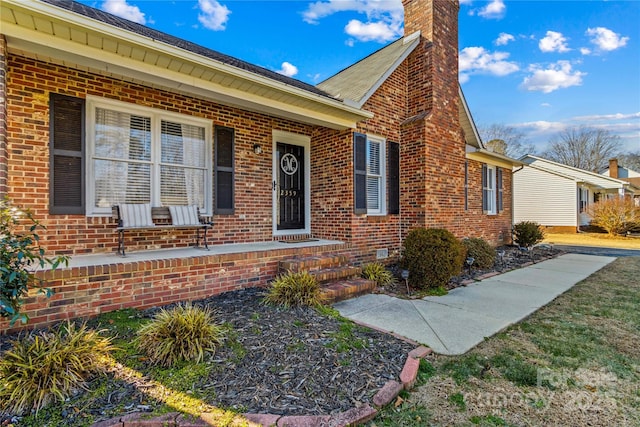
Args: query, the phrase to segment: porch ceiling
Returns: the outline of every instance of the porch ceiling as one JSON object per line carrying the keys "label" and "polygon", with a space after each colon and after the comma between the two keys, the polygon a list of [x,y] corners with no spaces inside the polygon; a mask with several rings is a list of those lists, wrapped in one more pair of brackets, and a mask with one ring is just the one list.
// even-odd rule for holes
{"label": "porch ceiling", "polygon": [[227,105],[316,125],[337,129],[355,128],[357,122],[372,117],[371,113],[359,109],[332,98],[228,64],[152,38],[39,1],[1,0],[1,33],[6,37],[9,52],[27,57],[63,65],[177,92]]}

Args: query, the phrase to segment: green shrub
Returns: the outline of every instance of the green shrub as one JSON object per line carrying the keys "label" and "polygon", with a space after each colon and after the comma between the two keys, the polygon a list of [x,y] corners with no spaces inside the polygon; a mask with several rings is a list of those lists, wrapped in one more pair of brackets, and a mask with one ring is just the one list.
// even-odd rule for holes
{"label": "green shrub", "polygon": [[206,353],[214,353],[217,345],[221,343],[223,336],[223,328],[214,323],[214,317],[211,309],[196,307],[189,303],[177,305],[171,310],[162,309],[155,315],[152,321],[141,327],[137,333],[137,340],[138,348],[145,353],[153,364],[169,367],[181,361],[201,362],[204,358]]}
{"label": "green shrub", "polygon": [[384,286],[389,285],[395,282],[395,279],[392,273],[383,265],[379,263],[369,263],[364,266],[362,270],[362,277],[366,279],[375,281],[378,286]]}
{"label": "green shrub", "polygon": [[302,306],[316,306],[321,305],[324,300],[318,283],[314,276],[305,271],[301,272],[289,272],[279,276],[274,279],[265,298],[266,303],[287,307]]}
{"label": "green shrub", "polygon": [[[56,269],[61,263],[67,265],[69,258],[61,256],[50,258],[45,257],[45,251],[40,245],[38,231],[44,229],[32,215],[30,211],[12,206],[7,199],[0,201],[0,317],[9,318],[11,326],[20,319],[25,324],[28,320],[27,315],[19,312],[30,288],[37,288],[43,293],[50,297],[51,290],[43,287],[43,282],[33,274],[34,268],[38,267],[42,269],[47,268]],[[23,219],[27,224],[21,224]]]}
{"label": "green shrub", "polygon": [[633,231],[640,227],[640,207],[636,206],[632,198],[617,198],[602,200],[589,206],[587,212],[592,218],[591,224],[600,227],[612,235],[617,234],[624,234],[628,231]]}
{"label": "green shrub", "polygon": [[513,229],[514,231],[514,242],[521,247],[530,247],[540,242],[544,239],[544,233],[541,227],[538,223],[530,221],[523,221],[514,225]]}
{"label": "green shrub", "polygon": [[87,329],[85,324],[78,328],[72,322],[48,332],[32,333],[13,342],[12,348],[4,353],[0,359],[0,412],[5,411],[16,414],[23,414],[33,409],[37,411],[54,400],[61,402],[70,397],[80,389],[85,388],[85,382],[91,374],[101,371],[103,359],[113,349],[111,339],[100,336],[98,332]]}
{"label": "green shrub", "polygon": [[409,282],[412,287],[422,290],[446,285],[451,277],[461,272],[465,257],[465,248],[457,238],[450,232],[444,229],[432,229],[418,228],[409,232],[403,244],[402,266],[409,271]]}
{"label": "green shrub", "polygon": [[466,256],[474,258],[473,267],[482,268],[490,268],[494,266],[496,255],[495,249],[487,242],[481,238],[467,238],[462,240],[462,243],[465,247],[467,252]]}

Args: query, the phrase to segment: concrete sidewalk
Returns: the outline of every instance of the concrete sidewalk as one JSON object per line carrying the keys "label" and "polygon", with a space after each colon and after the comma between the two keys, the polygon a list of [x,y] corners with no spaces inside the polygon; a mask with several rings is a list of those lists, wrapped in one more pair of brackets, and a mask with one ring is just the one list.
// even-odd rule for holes
{"label": "concrete sidewalk", "polygon": [[369,294],[333,305],[343,316],[358,322],[400,335],[428,346],[439,354],[456,355],[465,353],[479,343],[508,326],[521,320],[615,259],[610,257],[575,254],[567,254],[559,257],[489,278],[467,286],[454,289],[444,296],[411,300],[401,299],[381,294]]}

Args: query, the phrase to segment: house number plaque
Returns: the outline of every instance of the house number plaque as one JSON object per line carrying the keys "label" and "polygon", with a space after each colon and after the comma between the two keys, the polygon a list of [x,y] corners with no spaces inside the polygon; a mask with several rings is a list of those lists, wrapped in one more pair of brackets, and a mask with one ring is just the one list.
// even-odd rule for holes
{"label": "house number plaque", "polygon": [[281,157],[280,165],[283,172],[288,175],[292,175],[296,173],[298,169],[298,160],[292,153],[288,153]]}

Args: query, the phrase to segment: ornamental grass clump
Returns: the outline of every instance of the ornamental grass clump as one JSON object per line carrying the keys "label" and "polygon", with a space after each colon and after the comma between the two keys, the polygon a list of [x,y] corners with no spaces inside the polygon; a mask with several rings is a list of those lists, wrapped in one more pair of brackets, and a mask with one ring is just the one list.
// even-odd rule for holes
{"label": "ornamental grass clump", "polygon": [[13,341],[12,348],[5,352],[0,359],[0,411],[20,415],[33,410],[37,411],[53,401],[62,402],[86,387],[86,382],[92,375],[103,371],[105,359],[114,348],[110,338],[102,337],[99,332],[87,329],[86,325],[77,327],[71,322],[49,332],[35,332]]}
{"label": "ornamental grass clump", "polygon": [[462,240],[462,244],[465,246],[467,253],[467,257],[470,257],[474,259],[472,266],[478,268],[484,269],[493,267],[495,263],[496,255],[495,249],[486,241],[481,238],[467,238]]}
{"label": "ornamental grass clump", "polygon": [[285,307],[308,306],[315,307],[321,305],[324,299],[321,293],[320,286],[315,277],[305,271],[301,272],[290,272],[276,277],[272,283],[264,300],[267,304],[280,305]]}
{"label": "ornamental grass clump", "polygon": [[213,354],[223,338],[223,328],[215,323],[212,311],[208,308],[201,308],[188,303],[179,305],[171,309],[161,309],[150,322],[141,327],[137,333],[137,340],[138,348],[146,354],[152,364],[167,367],[172,366],[179,362],[186,361],[199,362],[203,361],[206,354]]}
{"label": "ornamental grass clump", "polygon": [[371,280],[376,282],[377,286],[386,286],[391,284],[395,282],[393,274],[383,265],[379,263],[375,262],[364,265],[361,276],[366,279]]}
{"label": "ornamental grass clump", "polygon": [[446,285],[451,277],[460,273],[462,269],[466,252],[461,242],[450,232],[444,229],[434,229],[416,228],[409,232],[403,244],[403,250],[401,266],[409,271],[409,283],[411,287],[420,290],[427,290]]}

